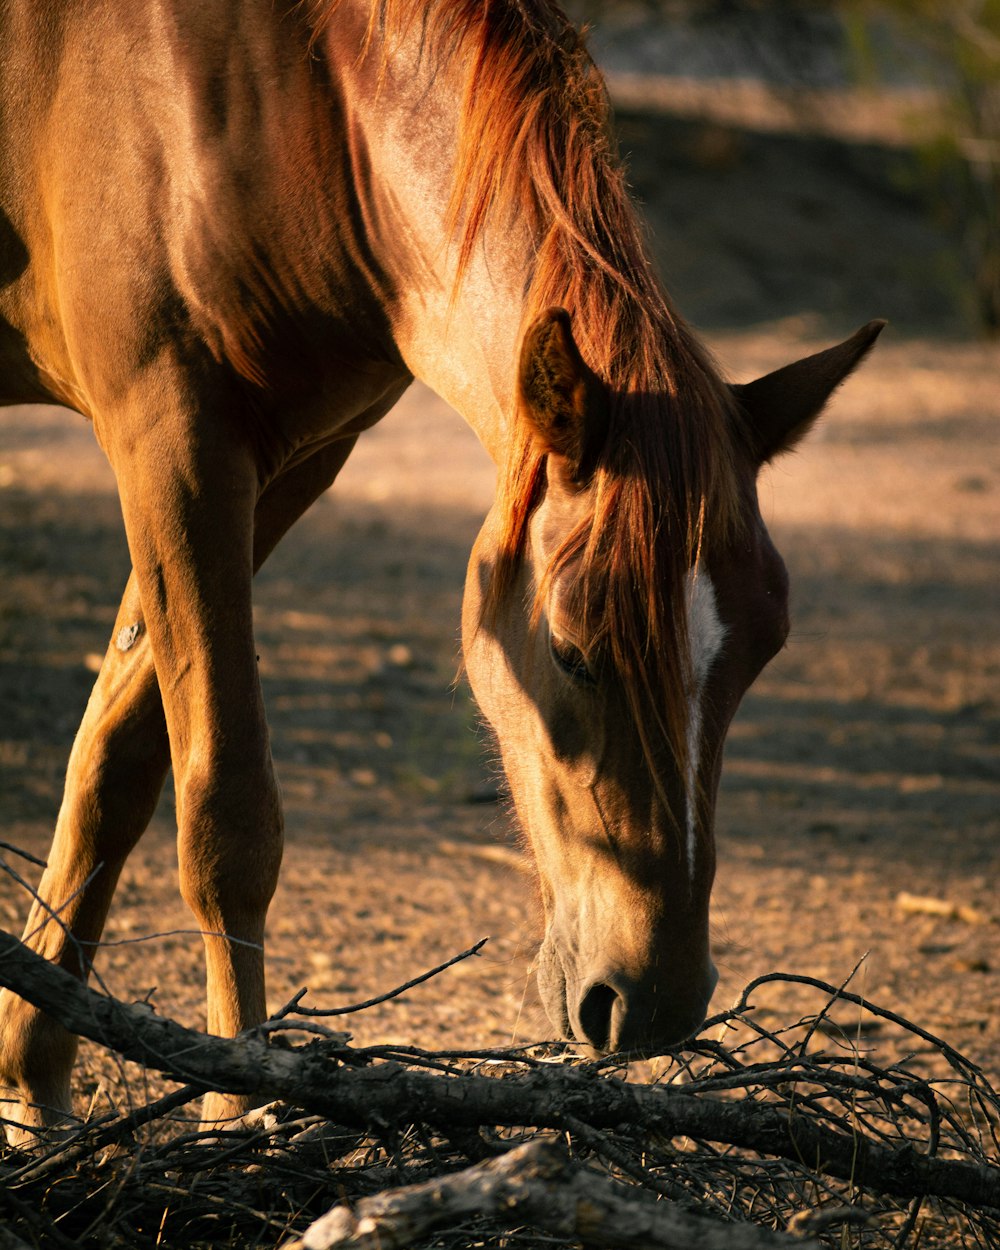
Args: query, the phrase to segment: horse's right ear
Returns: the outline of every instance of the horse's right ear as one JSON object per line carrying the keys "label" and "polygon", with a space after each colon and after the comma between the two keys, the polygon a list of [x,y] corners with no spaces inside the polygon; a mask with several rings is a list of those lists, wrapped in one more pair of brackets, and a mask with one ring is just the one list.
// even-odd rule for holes
{"label": "horse's right ear", "polygon": [[748,429],[758,463],[762,464],[793,448],[808,432],[833,392],[862,361],[887,323],[883,320],[874,320],[863,327],[841,344],[789,365],[747,384],[733,386],[732,390],[748,422]]}
{"label": "horse's right ear", "polygon": [[608,412],[606,391],[602,383],[583,361],[572,334],[570,316],[563,308],[550,308],[538,316],[527,329],[521,348],[518,375],[518,397],[520,409],[539,445],[546,454],[558,458],[559,475],[580,486],[589,479],[607,435]]}

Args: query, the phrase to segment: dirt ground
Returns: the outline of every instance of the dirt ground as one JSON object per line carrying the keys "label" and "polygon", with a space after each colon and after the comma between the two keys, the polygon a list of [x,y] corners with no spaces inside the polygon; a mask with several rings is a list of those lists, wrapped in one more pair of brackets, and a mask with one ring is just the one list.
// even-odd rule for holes
{"label": "dirt ground", "polygon": [[[966,337],[949,244],[892,171],[896,155],[673,123],[632,114],[620,122],[672,290],[735,379],[745,379],[843,335],[876,314],[895,324],[805,448],[767,473],[761,489],[765,514],[793,575],[793,638],[748,696],[730,735],[718,816],[719,871],[712,924],[723,1006],[751,976],[781,968],[840,982],[864,956],[854,987],[948,1038],[1000,1078],[1000,575],[1000,352]],[[285,868],[269,921],[269,994],[275,1008],[306,984],[313,1004],[340,1005],[386,990],[488,935],[485,952],[404,998],[352,1018],[357,1040],[474,1047],[548,1036],[531,987],[530,965],[538,934],[532,879],[518,850],[465,685],[454,685],[460,595],[467,552],[491,497],[493,470],[468,428],[434,396],[416,385],[384,423],[365,437],[335,491],[320,501],[259,576],[257,640],[288,824]],[[0,838],[45,855],[70,744],[112,624],[128,566],[112,478],[84,420],[61,410],[17,408],[0,415]],[[203,1024],[201,944],[177,892],[170,793],[123,877],[98,968],[108,988],[191,1024]],[[123,1096],[107,1061],[86,1048],[77,1084],[81,1101]],[[0,925],[17,931],[27,910],[25,889],[0,873]],[[958,919],[906,913],[898,901],[903,891],[974,910]],[[771,1019],[792,1018],[805,1001],[788,989],[758,996]],[[6,856],[31,882],[37,871]]]}

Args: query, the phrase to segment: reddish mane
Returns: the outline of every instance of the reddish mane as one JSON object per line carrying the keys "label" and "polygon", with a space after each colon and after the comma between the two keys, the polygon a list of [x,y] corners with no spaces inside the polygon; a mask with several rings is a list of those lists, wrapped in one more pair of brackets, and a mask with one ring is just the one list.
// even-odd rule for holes
{"label": "reddish mane", "polygon": [[[523,327],[550,305],[568,309],[582,357],[610,388],[610,434],[594,474],[594,515],[556,554],[553,569],[582,552],[582,576],[598,609],[589,620],[590,646],[604,648],[621,675],[651,764],[662,755],[656,741],[665,742],[678,765],[686,765],[685,669],[687,665],[685,579],[705,540],[736,525],[738,497],[734,467],[735,420],[730,395],[707,354],[672,308],[652,269],[610,133],[606,87],[578,32],[550,0],[374,0],[368,42],[391,48],[395,34],[421,23],[425,49],[438,56],[459,58],[466,72],[450,219],[460,241],[459,282],[485,227],[516,218],[529,223],[538,241],[535,265],[525,304]],[[504,601],[524,553],[528,520],[544,486],[545,461],[525,422],[515,422],[501,477],[499,501],[504,523],[486,613]],[[332,0],[318,0],[328,19]]]}

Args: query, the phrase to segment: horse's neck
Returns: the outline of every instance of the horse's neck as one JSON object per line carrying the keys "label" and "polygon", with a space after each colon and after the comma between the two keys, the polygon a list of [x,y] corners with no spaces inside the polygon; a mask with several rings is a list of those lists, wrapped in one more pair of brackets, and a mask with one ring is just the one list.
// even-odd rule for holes
{"label": "horse's neck", "polygon": [[462,413],[496,462],[503,458],[513,391],[516,353],[531,252],[529,238],[517,228],[484,232],[456,295],[457,240],[447,234],[447,214],[453,184],[461,101],[461,66],[437,64],[433,45],[422,48],[418,31],[400,41],[384,63],[378,41],[359,63],[357,36],[370,11],[366,0],[353,0],[339,9],[359,29],[331,29],[327,37],[351,119],[361,138],[362,159],[371,166],[357,177],[377,239],[373,240],[393,281],[389,312],[396,343],[408,368]]}

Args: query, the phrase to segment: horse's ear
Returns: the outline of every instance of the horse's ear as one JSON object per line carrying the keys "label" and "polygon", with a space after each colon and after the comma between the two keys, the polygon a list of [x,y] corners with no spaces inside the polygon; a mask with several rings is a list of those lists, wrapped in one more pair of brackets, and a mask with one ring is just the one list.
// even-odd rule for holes
{"label": "horse's ear", "polygon": [[784,367],[747,384],[733,386],[733,391],[748,421],[749,431],[759,463],[763,463],[792,448],[806,435],[835,389],[841,384],[865,357],[886,324],[885,320],[875,320],[864,326],[843,343]]}
{"label": "horse's ear", "polygon": [[556,458],[559,475],[580,486],[589,479],[607,434],[607,393],[602,383],[583,361],[572,334],[570,316],[563,308],[550,308],[538,316],[527,329],[521,348],[518,377],[518,396],[520,409],[540,447],[549,455]]}

